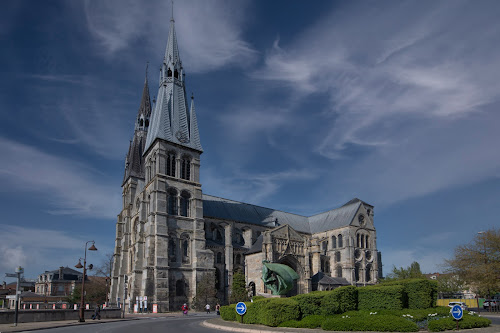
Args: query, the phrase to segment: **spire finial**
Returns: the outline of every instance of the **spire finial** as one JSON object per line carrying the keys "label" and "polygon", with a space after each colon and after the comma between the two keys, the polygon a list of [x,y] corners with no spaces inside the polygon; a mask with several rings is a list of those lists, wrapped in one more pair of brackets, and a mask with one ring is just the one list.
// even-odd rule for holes
{"label": "spire finial", "polygon": [[191,98],[193,101],[194,97],[194,93],[193,92]]}
{"label": "spire finial", "polygon": [[171,17],[171,22],[175,22],[174,19],[174,1],[172,0],[172,4]]}

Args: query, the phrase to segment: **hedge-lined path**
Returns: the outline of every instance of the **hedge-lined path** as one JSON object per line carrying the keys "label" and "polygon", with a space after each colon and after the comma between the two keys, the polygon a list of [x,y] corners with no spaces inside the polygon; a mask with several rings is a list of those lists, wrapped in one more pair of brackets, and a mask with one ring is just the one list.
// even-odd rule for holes
{"label": "hedge-lined path", "polygon": [[[335,332],[333,331],[327,331],[320,329],[291,328],[277,327],[270,327],[263,325],[243,324],[231,321],[225,321],[219,318],[215,318],[204,321],[203,325],[209,328],[232,332],[253,333],[274,333],[278,332],[283,333],[318,333]],[[500,333],[500,324],[494,324],[494,323],[486,328],[466,329],[460,330],[457,332],[473,333]],[[355,332],[351,331],[348,333],[371,333],[369,332]],[[492,317],[500,317],[500,316],[492,315]],[[444,331],[447,332],[455,332],[457,331]]]}

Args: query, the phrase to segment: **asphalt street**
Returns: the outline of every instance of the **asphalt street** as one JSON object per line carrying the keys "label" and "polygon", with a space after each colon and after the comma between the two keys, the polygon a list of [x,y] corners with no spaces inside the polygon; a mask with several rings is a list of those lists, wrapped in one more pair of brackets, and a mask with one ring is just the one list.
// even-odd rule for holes
{"label": "asphalt street", "polygon": [[49,332],[60,333],[64,332],[79,333],[87,332],[98,333],[136,333],[141,332],[154,333],[159,332],[163,333],[167,332],[198,333],[220,332],[217,330],[208,328],[201,325],[204,320],[215,317],[212,315],[203,315],[197,314],[179,317],[180,316],[172,316],[144,318],[137,320],[112,322],[89,325],[68,326],[64,327],[39,330],[35,332]]}

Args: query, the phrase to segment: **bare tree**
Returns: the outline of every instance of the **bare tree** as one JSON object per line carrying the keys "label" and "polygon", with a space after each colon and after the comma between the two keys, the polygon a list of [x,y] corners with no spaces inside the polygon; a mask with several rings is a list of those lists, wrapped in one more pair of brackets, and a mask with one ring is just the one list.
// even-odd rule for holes
{"label": "bare tree", "polygon": [[471,243],[458,246],[455,250],[453,258],[445,261],[445,266],[447,271],[457,275],[462,279],[470,286],[482,295],[490,296],[500,291],[500,229],[491,229],[486,231],[477,233]]}

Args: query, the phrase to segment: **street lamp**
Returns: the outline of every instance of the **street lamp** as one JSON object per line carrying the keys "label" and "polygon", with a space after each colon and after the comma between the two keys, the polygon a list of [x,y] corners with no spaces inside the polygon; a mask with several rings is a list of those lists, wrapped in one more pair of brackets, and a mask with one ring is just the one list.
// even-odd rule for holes
{"label": "street lamp", "polygon": [[84,298],[85,292],[84,288],[85,284],[86,270],[87,269],[86,264],[86,255],[88,243],[92,243],[92,244],[88,249],[88,250],[93,251],[97,251],[97,249],[94,244],[96,243],[93,241],[87,241],[85,245],[85,249],[84,262],[82,266],[81,262],[81,258],[80,257],[78,264],[74,267],[81,269],[79,268],[83,268],[82,288],[81,293],[81,301],[79,315],[79,321],[81,322],[85,322],[84,315]]}

